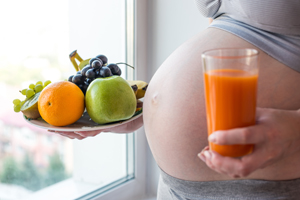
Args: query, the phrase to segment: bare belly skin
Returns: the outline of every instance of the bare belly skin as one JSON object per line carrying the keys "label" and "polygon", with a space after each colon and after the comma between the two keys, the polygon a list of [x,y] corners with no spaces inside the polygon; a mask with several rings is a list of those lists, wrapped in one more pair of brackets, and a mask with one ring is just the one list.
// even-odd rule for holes
{"label": "bare belly skin", "polygon": [[[156,72],[149,84],[146,95],[144,99],[144,125],[147,137],[151,150],[156,161],[160,168],[170,175],[183,180],[200,181],[227,180],[233,179],[228,176],[219,174],[207,167],[196,155],[208,144],[207,137],[206,120],[201,53],[206,50],[217,48],[226,48],[234,47],[259,49],[251,44],[243,40],[232,34],[213,28],[208,28],[191,39],[182,45],[173,53],[169,57]],[[300,108],[300,94],[299,90],[300,80],[300,74],[275,60],[260,50],[261,63],[260,68],[258,92],[258,99],[257,103],[259,107],[263,107],[295,110]],[[279,162],[265,168],[256,171],[246,178],[252,179],[281,180],[300,178],[300,154],[290,155],[290,156]]]}

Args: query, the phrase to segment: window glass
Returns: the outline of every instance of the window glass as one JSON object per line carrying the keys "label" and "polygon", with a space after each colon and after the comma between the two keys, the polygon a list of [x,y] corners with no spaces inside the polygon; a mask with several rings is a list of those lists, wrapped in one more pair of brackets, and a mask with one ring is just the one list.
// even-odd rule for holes
{"label": "window glass", "polygon": [[[83,60],[101,54],[107,55],[109,63],[132,62],[133,58],[128,55],[128,34],[126,18],[126,1],[118,0],[76,0],[72,1],[64,0],[41,1],[35,0],[14,0],[12,1],[2,1],[0,8],[0,23],[2,27],[0,34],[0,165],[0,199],[20,200],[24,198],[33,199],[42,191],[58,184],[66,189],[71,183],[83,186],[76,193],[77,197],[88,195],[93,195],[115,186],[134,177],[134,134],[117,134],[103,133],[95,137],[82,140],[72,140],[31,125],[24,120],[22,113],[14,113],[12,99],[26,99],[19,91],[26,88],[32,83],[49,80],[53,82],[66,79],[76,73],[69,59],[70,51],[77,50]],[[126,65],[121,65],[122,78],[133,77],[133,70],[127,70]]]}

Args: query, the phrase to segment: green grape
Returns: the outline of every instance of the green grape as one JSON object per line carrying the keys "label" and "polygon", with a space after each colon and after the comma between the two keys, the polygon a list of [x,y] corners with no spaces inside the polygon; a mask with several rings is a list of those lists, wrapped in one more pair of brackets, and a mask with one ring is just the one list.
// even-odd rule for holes
{"label": "green grape", "polygon": [[51,83],[51,81],[50,80],[46,80],[44,83],[44,87],[45,87]]}
{"label": "green grape", "polygon": [[43,82],[41,81],[37,81],[39,82],[36,82],[35,86],[36,84],[36,86],[39,85],[43,85]]}
{"label": "green grape", "polygon": [[20,103],[21,107],[22,107],[26,100],[22,101]]}
{"label": "green grape", "polygon": [[30,89],[34,89],[35,85],[36,84],[30,84],[29,87]]}
{"label": "green grape", "polygon": [[31,97],[35,94],[33,90],[32,89],[28,89],[26,92],[26,97],[29,98]]}
{"label": "green grape", "polygon": [[20,112],[21,108],[21,107],[20,103],[19,105],[14,105],[14,111],[16,112]]}
{"label": "green grape", "polygon": [[36,85],[34,91],[35,89],[36,94],[37,93],[43,90],[43,86],[41,84],[37,84],[39,85]]}
{"label": "green grape", "polygon": [[26,95],[26,93],[27,89],[24,89],[20,92],[24,95]]}
{"label": "green grape", "polygon": [[16,105],[20,104],[21,101],[18,99],[14,99],[13,102],[14,105]]}

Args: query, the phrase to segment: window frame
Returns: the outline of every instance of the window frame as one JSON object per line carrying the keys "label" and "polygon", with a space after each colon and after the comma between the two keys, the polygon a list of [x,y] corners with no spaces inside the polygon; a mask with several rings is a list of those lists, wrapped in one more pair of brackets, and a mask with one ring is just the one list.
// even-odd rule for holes
{"label": "window frame", "polygon": [[[135,177],[131,179],[126,182],[115,187],[115,188],[93,198],[93,200],[137,200],[155,198],[147,194],[146,187],[147,183],[146,179],[147,161],[147,146],[148,148],[147,140],[145,134],[144,128],[143,127],[138,130],[134,133],[135,141]],[[135,75],[136,79],[143,80],[147,80],[147,72],[146,68],[147,64],[147,0],[131,0],[134,1],[134,34],[135,35],[134,42],[134,66],[137,66],[135,70]]]}

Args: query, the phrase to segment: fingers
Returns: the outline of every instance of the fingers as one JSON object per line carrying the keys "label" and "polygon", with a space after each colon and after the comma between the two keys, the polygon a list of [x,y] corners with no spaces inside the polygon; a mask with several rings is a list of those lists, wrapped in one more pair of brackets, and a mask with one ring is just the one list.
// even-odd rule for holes
{"label": "fingers", "polygon": [[75,133],[85,138],[86,137],[93,137],[99,134],[101,132],[98,130],[96,131],[76,131]]}
{"label": "fingers", "polygon": [[256,170],[260,168],[262,168],[266,165],[268,161],[266,160],[265,159],[265,154],[261,152],[260,148],[254,150],[252,154],[247,155],[241,158],[237,158],[227,157],[222,156],[216,152],[210,150],[206,147],[198,156],[206,163],[206,165],[215,171],[222,174],[225,174],[232,177],[233,178],[245,177],[249,175]]}
{"label": "fingers", "polygon": [[[224,130],[216,131],[212,134],[208,138],[210,142],[212,142],[216,144],[224,145],[237,144],[256,144],[264,141],[265,139],[265,132],[266,134],[265,126],[262,125],[258,123],[255,125],[242,128],[237,128],[228,130]],[[259,108],[259,106],[256,110],[256,120],[260,120],[265,109],[263,108]]]}
{"label": "fingers", "polygon": [[61,132],[55,131],[55,133],[56,133],[69,138],[72,139],[76,139],[81,140],[85,138],[86,137],[82,137],[82,136],[77,134],[73,132]]}
{"label": "fingers", "polygon": [[208,138],[209,141],[220,145],[241,144],[255,144],[260,143],[264,141],[265,133],[264,127],[258,124],[258,125],[251,126],[243,128],[239,128],[227,130],[217,131],[211,134]]}
{"label": "fingers", "polygon": [[48,130],[49,132],[53,132],[65,137],[72,139],[76,139],[81,140],[89,136],[82,135],[74,132],[60,131],[56,131]]}
{"label": "fingers", "polygon": [[[203,153],[205,157],[205,161],[206,165],[215,171],[219,173],[228,175],[232,177],[237,178],[239,177],[239,172],[235,170],[234,171],[234,166],[237,165],[238,160],[233,159],[235,158],[227,157],[223,157],[216,153],[212,151],[204,151]],[[231,164],[226,164],[229,163]]]}
{"label": "fingers", "polygon": [[143,126],[143,118],[141,114],[139,117],[132,121],[128,123],[122,124],[108,129],[104,129],[92,131],[77,131],[73,132],[61,131],[47,130],[50,132],[54,132],[71,139],[76,139],[74,138],[81,140],[87,137],[93,137],[97,135],[102,132],[124,133],[130,133],[135,131],[141,127]]}
{"label": "fingers", "polygon": [[67,133],[59,133],[58,131],[58,134],[63,135],[61,136],[67,137],[71,139],[76,139],[81,140],[85,138],[86,137],[83,137],[74,133],[71,132]]}
{"label": "fingers", "polygon": [[296,145],[295,139],[289,130],[293,130],[291,123],[287,123],[285,120],[292,116],[288,113],[280,110],[257,108],[256,117],[257,121],[256,125],[247,127],[215,132],[209,136],[209,141],[221,145],[244,144],[254,144],[254,149],[251,154],[238,158],[225,157],[207,148],[198,155],[210,168],[219,173],[228,175],[235,178],[238,177],[245,177],[257,170],[271,165],[286,157],[288,150],[294,142]]}

